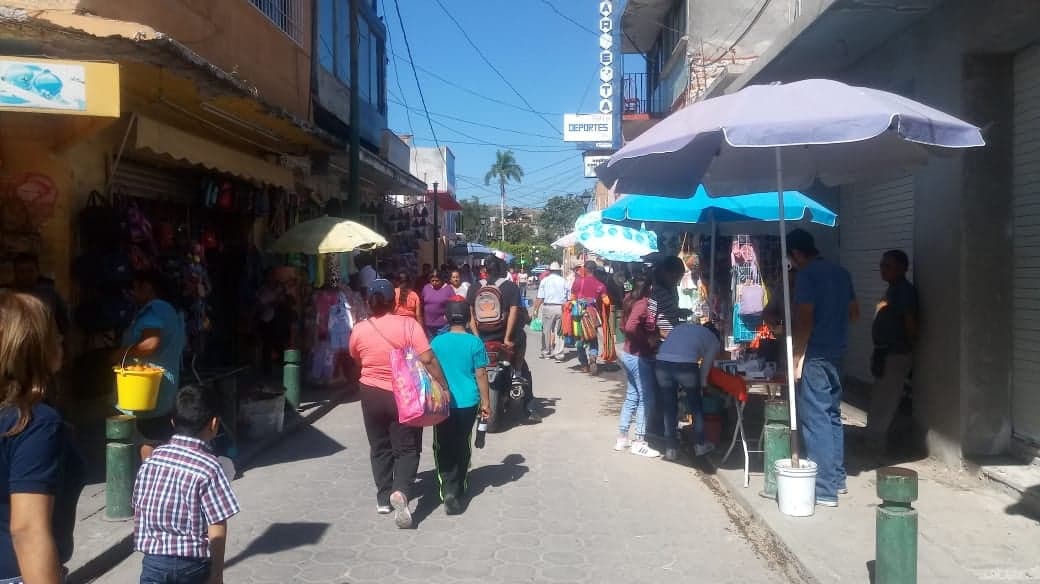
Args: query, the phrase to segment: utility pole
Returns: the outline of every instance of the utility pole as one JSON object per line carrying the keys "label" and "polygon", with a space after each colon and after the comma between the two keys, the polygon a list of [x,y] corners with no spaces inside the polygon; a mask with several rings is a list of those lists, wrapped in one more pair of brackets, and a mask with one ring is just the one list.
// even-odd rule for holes
{"label": "utility pole", "polygon": [[439,269],[440,264],[438,251],[439,235],[439,217],[438,194],[439,182],[433,182],[433,231],[434,235],[433,242],[433,267],[435,271]]}
{"label": "utility pole", "polygon": [[347,216],[351,218],[357,218],[360,213],[361,202],[360,195],[360,96],[359,88],[360,80],[359,59],[360,47],[359,24],[359,0],[348,0],[350,7],[350,49],[349,58],[350,80],[350,101],[349,124],[350,128],[349,187],[347,211]]}

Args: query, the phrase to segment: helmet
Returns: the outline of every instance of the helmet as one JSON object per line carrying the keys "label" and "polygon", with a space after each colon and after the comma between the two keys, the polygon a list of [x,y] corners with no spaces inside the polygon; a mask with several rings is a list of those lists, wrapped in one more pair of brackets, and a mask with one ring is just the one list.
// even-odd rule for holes
{"label": "helmet", "polygon": [[470,305],[464,300],[450,300],[446,306],[445,315],[449,325],[464,325],[468,323],[470,319]]}

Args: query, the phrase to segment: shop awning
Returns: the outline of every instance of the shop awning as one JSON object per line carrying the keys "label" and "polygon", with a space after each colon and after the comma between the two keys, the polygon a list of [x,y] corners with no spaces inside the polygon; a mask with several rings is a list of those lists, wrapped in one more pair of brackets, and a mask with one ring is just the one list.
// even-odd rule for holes
{"label": "shop awning", "polygon": [[462,207],[454,198],[450,193],[438,192],[437,195],[437,203],[440,210],[445,211],[462,211]]}
{"label": "shop awning", "polygon": [[243,179],[293,190],[295,183],[292,171],[234,149],[144,116],[137,116],[134,131],[134,148],[142,150],[146,150],[159,155],[168,156],[180,161],[204,167],[214,171],[227,173]]}

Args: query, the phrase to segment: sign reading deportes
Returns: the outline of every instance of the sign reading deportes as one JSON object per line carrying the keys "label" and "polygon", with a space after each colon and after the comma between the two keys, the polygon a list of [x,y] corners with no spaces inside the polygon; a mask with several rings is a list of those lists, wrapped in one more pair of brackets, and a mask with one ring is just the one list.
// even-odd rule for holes
{"label": "sign reading deportes", "polygon": [[608,142],[612,140],[612,117],[608,114],[564,114],[564,132],[563,141],[568,142]]}

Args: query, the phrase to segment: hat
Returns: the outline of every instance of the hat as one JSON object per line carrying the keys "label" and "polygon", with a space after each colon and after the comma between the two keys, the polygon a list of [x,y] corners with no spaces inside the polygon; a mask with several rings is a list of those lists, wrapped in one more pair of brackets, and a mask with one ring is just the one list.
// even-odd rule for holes
{"label": "hat", "polygon": [[372,281],[368,288],[369,296],[380,295],[386,300],[391,300],[394,296],[394,287],[387,279],[379,278]]}
{"label": "hat", "polygon": [[549,271],[559,271],[562,269],[560,264],[559,263],[554,261],[549,266]]}

